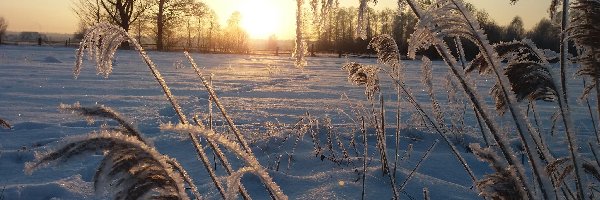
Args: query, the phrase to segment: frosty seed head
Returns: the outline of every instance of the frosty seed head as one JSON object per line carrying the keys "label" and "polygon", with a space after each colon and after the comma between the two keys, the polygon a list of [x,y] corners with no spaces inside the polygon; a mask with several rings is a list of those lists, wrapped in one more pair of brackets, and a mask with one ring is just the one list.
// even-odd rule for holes
{"label": "frosty seed head", "polygon": [[359,64],[359,63],[352,62],[343,66],[342,69],[348,71],[348,80],[354,84],[359,85],[365,85],[365,94],[369,100],[372,100],[375,94],[380,91],[378,72],[379,72],[379,68],[376,66]]}

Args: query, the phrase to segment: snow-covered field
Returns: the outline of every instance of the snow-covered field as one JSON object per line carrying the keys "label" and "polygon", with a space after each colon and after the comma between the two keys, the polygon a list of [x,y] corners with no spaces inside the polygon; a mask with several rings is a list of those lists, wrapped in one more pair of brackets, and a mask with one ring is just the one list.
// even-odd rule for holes
{"label": "snow-covered field", "polygon": [[[88,123],[85,118],[58,111],[58,105],[79,103],[83,106],[106,105],[118,111],[137,124],[142,133],[155,144],[160,152],[178,159],[191,174],[204,197],[208,199],[219,199],[220,195],[213,185],[187,137],[172,132],[161,132],[158,127],[162,123],[178,123],[178,118],[148,69],[135,51],[117,51],[113,72],[109,78],[98,77],[91,61],[86,60],[81,75],[75,80],[72,74],[75,58],[75,50],[71,48],[0,46],[0,117],[13,125],[13,130],[0,129],[0,199],[96,199],[93,192],[92,179],[102,154],[78,158],[58,167],[43,168],[30,175],[24,173],[24,164],[34,159],[34,152],[54,147],[63,137],[86,134],[99,129],[103,122]],[[289,57],[192,54],[207,76],[211,72],[215,89],[233,120],[247,136],[260,162],[291,199],[360,199],[362,190],[362,137],[357,136],[357,152],[350,143],[350,135],[359,135],[356,112],[360,104],[370,107],[364,96],[364,87],[350,84],[341,66],[348,61],[375,64],[376,59],[338,58],[308,58],[308,66],[303,70],[294,68],[292,61]],[[479,199],[471,180],[444,142],[439,142],[409,181],[401,195],[401,199],[423,199],[423,188],[428,188],[431,199]],[[149,52],[189,118],[197,114],[202,120],[208,117],[208,94],[191,68],[183,53],[169,53]],[[402,108],[402,128],[399,155],[405,158],[398,162],[397,184],[402,183],[428,149],[439,136],[416,125],[410,117],[414,110],[404,101]],[[334,132],[339,135],[339,141],[348,149],[351,162],[337,163],[314,156],[312,138],[306,133],[294,149],[294,141],[298,133],[291,127],[308,113],[322,122],[318,136],[324,150],[327,132],[322,119],[331,118]],[[370,155],[368,173],[366,177],[366,198],[371,199],[390,199],[392,195],[388,178],[382,174],[374,136],[368,136]],[[451,136],[478,178],[491,171],[487,164],[477,160],[465,147],[472,142],[483,143],[474,116],[469,112],[464,116],[466,125],[464,134]],[[387,144],[389,156],[393,155],[395,120],[396,94],[388,78],[381,78],[387,108],[388,130]],[[587,146],[587,142],[595,140],[586,107],[580,102],[571,107],[581,146]],[[406,84],[411,88],[419,101],[427,102],[430,98],[422,91],[420,62],[406,61]],[[447,105],[446,68],[442,62],[434,62],[434,82],[441,104]],[[266,199],[270,197],[256,176],[246,175],[242,181],[254,199]],[[561,126],[558,133],[551,137],[550,130],[542,131],[557,155],[567,155]],[[550,127],[550,117],[555,109],[552,103],[539,102],[537,108],[544,127]],[[482,94],[486,94],[491,82],[479,77],[476,85]],[[226,133],[227,127],[214,107],[216,129]],[[569,83],[572,94],[580,94],[581,86],[580,79]],[[225,183],[224,169],[218,165],[217,173]],[[408,157],[403,154],[410,144],[413,148]],[[334,147],[336,156],[343,156],[340,147]],[[577,95],[571,95],[571,102],[578,102]],[[241,161],[234,161],[234,166],[240,167]],[[488,105],[493,106],[488,96]]]}

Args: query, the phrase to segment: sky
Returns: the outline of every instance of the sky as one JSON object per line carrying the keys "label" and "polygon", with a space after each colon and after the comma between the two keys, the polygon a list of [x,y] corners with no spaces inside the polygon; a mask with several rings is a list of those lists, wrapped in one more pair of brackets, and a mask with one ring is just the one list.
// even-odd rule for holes
{"label": "sky", "polygon": [[[238,11],[242,14],[242,26],[246,28],[252,37],[256,39],[264,39],[273,34],[282,39],[292,39],[295,32],[295,0],[202,0],[217,13],[220,21],[224,24],[233,12]],[[73,5],[72,0],[0,0],[0,16],[4,17],[9,23],[8,30],[16,32],[25,31],[31,31],[47,33],[74,33],[77,29],[78,21],[72,10]],[[532,27],[542,18],[548,16],[547,10],[551,0],[521,0],[515,5],[510,5],[509,0],[465,0],[474,4],[476,8],[486,10],[495,21],[502,25],[507,25],[516,14],[522,17],[526,30]],[[374,6],[376,9],[389,8],[395,9],[397,0],[381,0]],[[340,0],[341,6],[354,6],[358,5],[358,0]]]}

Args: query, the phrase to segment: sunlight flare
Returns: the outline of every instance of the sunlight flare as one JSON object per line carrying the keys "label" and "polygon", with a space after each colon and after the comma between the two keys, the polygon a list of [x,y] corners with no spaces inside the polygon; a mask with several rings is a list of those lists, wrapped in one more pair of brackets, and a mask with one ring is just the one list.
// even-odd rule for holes
{"label": "sunlight flare", "polygon": [[282,18],[285,14],[281,12],[282,9],[276,4],[270,3],[270,0],[256,0],[258,1],[246,2],[242,3],[239,8],[242,16],[241,24],[243,28],[247,31],[251,38],[258,39],[265,39],[272,35],[277,33],[281,27]]}

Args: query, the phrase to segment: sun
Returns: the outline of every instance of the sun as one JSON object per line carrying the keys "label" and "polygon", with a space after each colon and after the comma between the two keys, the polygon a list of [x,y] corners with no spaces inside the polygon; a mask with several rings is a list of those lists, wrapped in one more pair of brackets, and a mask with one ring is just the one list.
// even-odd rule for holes
{"label": "sun", "polygon": [[276,34],[282,30],[280,30],[282,23],[282,17],[281,9],[277,3],[273,3],[269,0],[257,0],[253,1],[247,1],[241,4],[239,8],[240,13],[242,18],[241,21],[241,25],[248,33],[251,38],[256,39],[267,39],[271,35]]}

